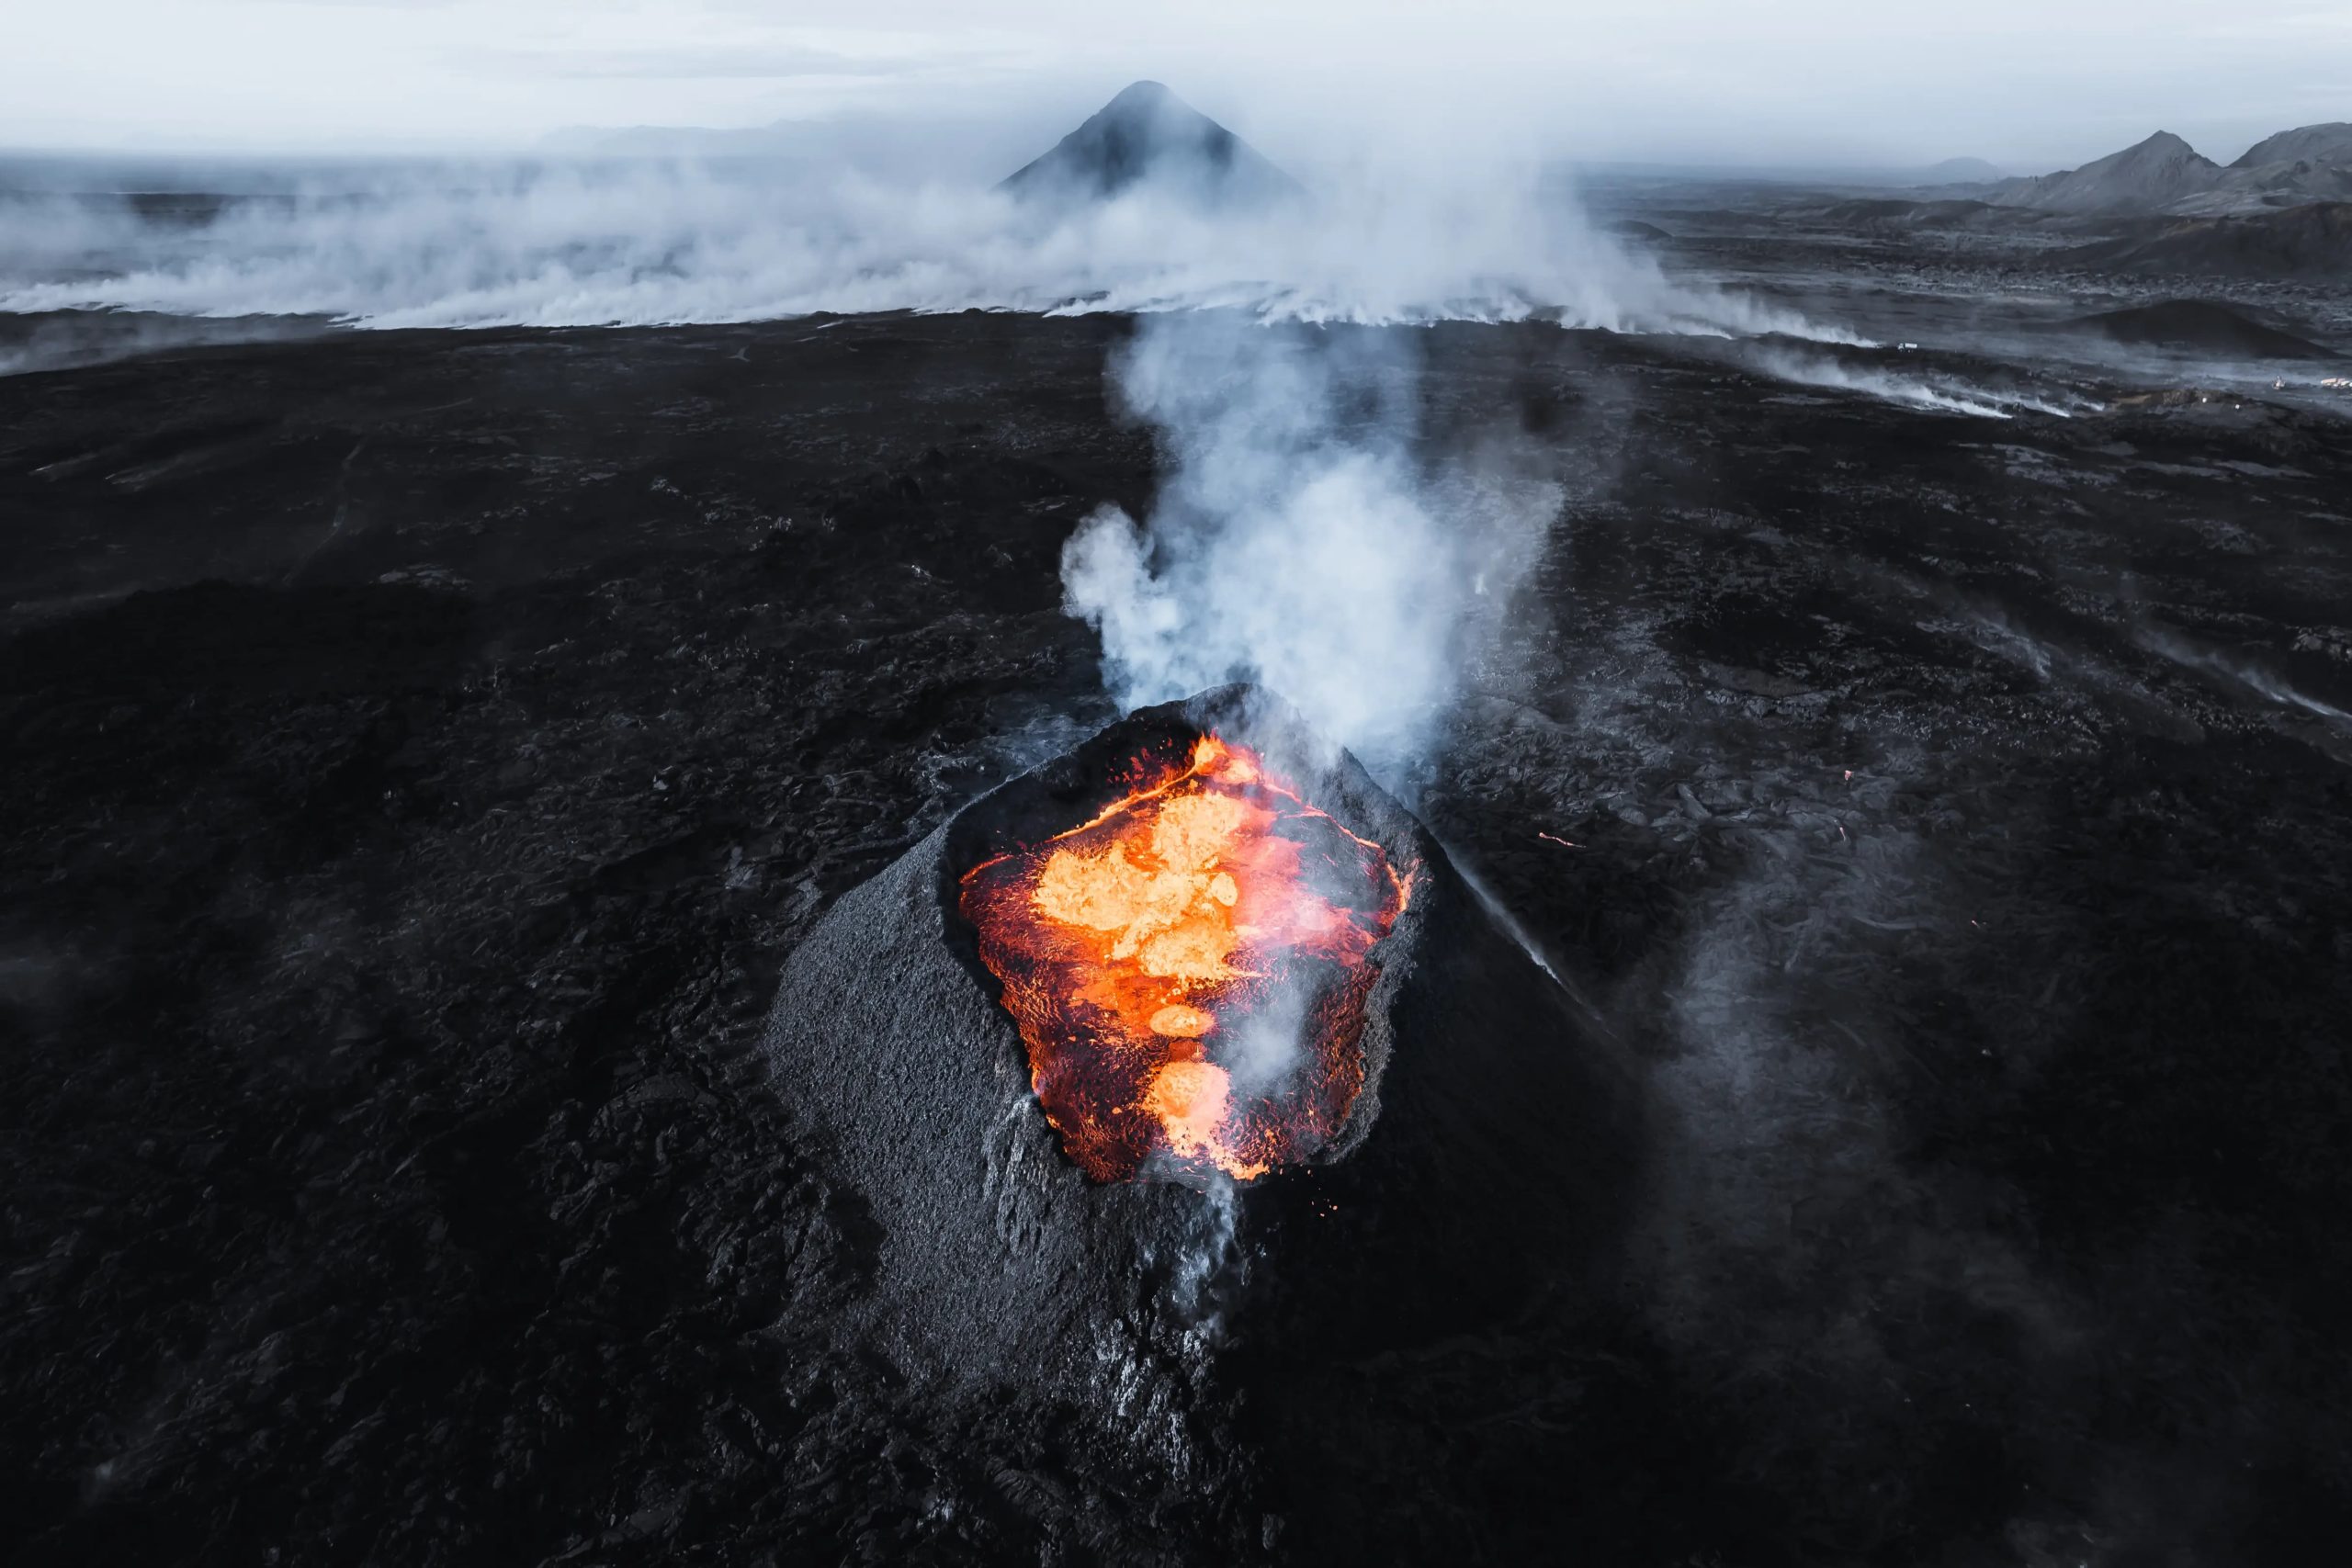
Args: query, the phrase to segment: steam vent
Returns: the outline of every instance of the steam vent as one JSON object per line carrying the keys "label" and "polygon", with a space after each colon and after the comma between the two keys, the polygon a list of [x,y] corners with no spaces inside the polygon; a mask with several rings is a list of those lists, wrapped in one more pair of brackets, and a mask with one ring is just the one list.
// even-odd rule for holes
{"label": "steam vent", "polygon": [[828,1142],[870,1213],[874,1272],[862,1327],[909,1374],[948,1382],[1012,1382],[1079,1398],[1203,1371],[1214,1341],[1344,1357],[1407,1347],[1501,1314],[1592,1258],[1623,1202],[1634,1156],[1634,1099],[1624,1069],[1571,998],[1498,927],[1419,823],[1276,697],[1241,685],[1136,713],[1067,754],[980,798],[831,911],[786,964],[767,1039],[778,1083],[807,1134]]}

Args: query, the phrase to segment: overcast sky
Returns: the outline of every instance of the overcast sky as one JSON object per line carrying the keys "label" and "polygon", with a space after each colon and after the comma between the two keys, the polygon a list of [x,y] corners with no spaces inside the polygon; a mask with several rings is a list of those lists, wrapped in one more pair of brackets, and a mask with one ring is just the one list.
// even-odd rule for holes
{"label": "overcast sky", "polygon": [[1354,147],[1689,162],[1920,162],[1973,154],[2021,172],[2075,164],[2168,128],[2223,162],[2278,128],[2352,118],[2352,4],[2345,0],[1984,0],[1933,6],[1847,0],[1188,0],[1184,5],[1046,0],[0,0],[0,146],[133,150],[389,152],[529,147],[566,127],[751,127],[788,120],[946,128],[944,166],[1019,160],[1136,76],[1156,76],[1279,158],[1312,164]]}

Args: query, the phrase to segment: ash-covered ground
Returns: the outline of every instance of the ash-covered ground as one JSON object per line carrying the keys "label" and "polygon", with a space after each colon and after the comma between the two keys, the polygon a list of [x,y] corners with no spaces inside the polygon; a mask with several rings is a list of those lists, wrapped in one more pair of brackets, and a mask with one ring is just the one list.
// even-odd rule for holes
{"label": "ash-covered ground", "polygon": [[1120,1446],[1120,1412],[1000,1395],[943,1403],[835,1326],[872,1268],[871,1210],[809,1156],[754,1048],[780,964],[821,913],[976,794],[1113,716],[1091,631],[1062,612],[1061,547],[1099,502],[1147,513],[1166,457],[1106,390],[1125,319],[963,314],[642,331],[369,333],[203,347],[0,379],[0,516],[6,529],[0,1050],[1,1512],[12,1562],[1544,1562],[1627,1564],[2332,1563],[2352,1522],[2352,424],[2324,403],[1948,357],[1952,382],[2007,389],[2001,419],[1769,374],[1736,352],[1532,324],[1416,329],[1419,441],[1432,451],[1505,425],[1560,491],[1535,563],[1426,766],[1395,784],[1643,1065],[1657,1111],[1622,1257],[1491,1331],[1332,1369],[1313,1430],[1169,1467]]}

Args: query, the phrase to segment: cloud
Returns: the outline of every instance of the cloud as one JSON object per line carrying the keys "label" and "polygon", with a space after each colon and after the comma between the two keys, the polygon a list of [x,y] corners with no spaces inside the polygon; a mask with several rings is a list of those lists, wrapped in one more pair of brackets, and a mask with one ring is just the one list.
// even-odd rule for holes
{"label": "cloud", "polygon": [[678,47],[618,50],[474,51],[454,57],[458,63],[485,74],[536,73],[565,78],[621,80],[791,79],[816,76],[887,75],[939,65],[940,62],[877,57],[858,58],[817,49],[787,45],[743,48]]}
{"label": "cloud", "polygon": [[[1098,102],[1135,75],[1168,79],[1279,154],[1329,156],[1369,140],[1477,141],[1547,155],[1811,160],[1834,152],[1904,164],[1967,152],[2036,167],[2078,163],[2165,123],[2200,142],[2258,133],[2240,121],[2301,102],[2352,66],[2352,28],[2312,0],[2249,0],[2222,17],[2186,0],[2151,0],[2124,21],[2115,6],[1996,0],[1957,10],[1799,0],[1774,9],[1707,0],[1669,7],[1480,0],[1452,8],[1442,28],[1404,3],[1085,6],[1069,0],[1005,0],[982,11],[933,0],[802,0],[791,7],[689,0],[670,5],[578,6],[549,0],[457,0],[441,5],[288,4],[281,0],[82,0],[69,7],[18,6],[0,64],[0,141],[48,145],[250,146],[526,141],[570,123],[744,125],[836,110],[841,84],[876,84],[867,97],[899,112],[1022,115],[1042,102]],[[839,55],[862,68],[827,66],[802,52]]]}

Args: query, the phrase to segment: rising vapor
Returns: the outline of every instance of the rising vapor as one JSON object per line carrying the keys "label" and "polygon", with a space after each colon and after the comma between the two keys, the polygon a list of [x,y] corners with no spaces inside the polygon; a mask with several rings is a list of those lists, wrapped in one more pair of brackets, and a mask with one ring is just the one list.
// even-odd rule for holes
{"label": "rising vapor", "polygon": [[1157,430],[1170,470],[1151,517],[1142,525],[1114,505],[1099,509],[1067,543],[1062,562],[1068,609],[1099,629],[1111,692],[1126,707],[1163,701],[1235,679],[1260,682],[1289,696],[1323,732],[1378,765],[1406,761],[1430,734],[1469,660],[1541,545],[1561,499],[1557,486],[1497,448],[1431,468],[1414,453],[1419,346],[1413,334],[1258,324],[1236,313],[1191,312],[1147,318],[1112,373],[1125,408]]}

